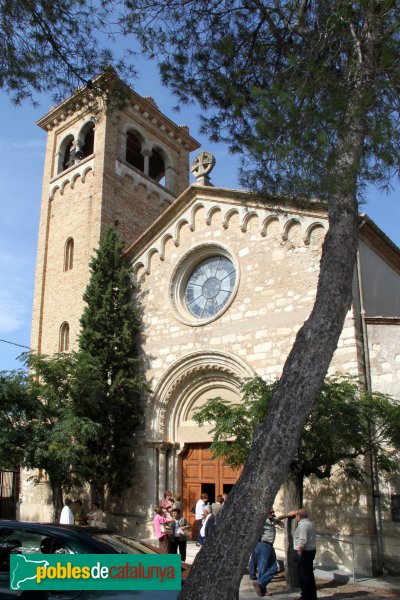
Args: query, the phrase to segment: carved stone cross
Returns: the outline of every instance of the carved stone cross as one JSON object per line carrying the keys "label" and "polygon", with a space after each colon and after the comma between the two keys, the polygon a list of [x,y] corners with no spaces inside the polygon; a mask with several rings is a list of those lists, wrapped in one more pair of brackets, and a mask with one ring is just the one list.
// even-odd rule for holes
{"label": "carved stone cross", "polygon": [[195,182],[199,185],[211,185],[210,180],[209,174],[214,167],[216,162],[215,158],[211,152],[205,151],[201,151],[195,158],[192,163],[191,168],[191,172],[195,177],[197,181]]}

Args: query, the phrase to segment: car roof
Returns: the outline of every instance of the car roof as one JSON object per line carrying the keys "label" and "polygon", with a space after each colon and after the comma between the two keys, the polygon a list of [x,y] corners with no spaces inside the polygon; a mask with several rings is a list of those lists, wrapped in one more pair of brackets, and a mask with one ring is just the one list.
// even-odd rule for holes
{"label": "car roof", "polygon": [[42,523],[26,521],[0,520],[0,530],[5,528],[22,529],[28,529],[31,531],[36,531],[51,536],[56,536],[60,539],[69,539],[82,540],[102,547],[110,548],[108,547],[110,546],[101,540],[95,538],[96,534],[114,534],[115,532],[110,530],[94,527],[87,527],[72,525],[63,525],[51,523]]}
{"label": "car roof", "polygon": [[44,530],[53,531],[53,533],[60,533],[64,532],[70,534],[73,532],[86,534],[90,536],[100,532],[107,533],[114,533],[116,532],[109,529],[94,527],[74,525],[69,525],[54,523],[46,523],[31,521],[20,521],[0,519],[0,527],[30,528],[33,530]]}

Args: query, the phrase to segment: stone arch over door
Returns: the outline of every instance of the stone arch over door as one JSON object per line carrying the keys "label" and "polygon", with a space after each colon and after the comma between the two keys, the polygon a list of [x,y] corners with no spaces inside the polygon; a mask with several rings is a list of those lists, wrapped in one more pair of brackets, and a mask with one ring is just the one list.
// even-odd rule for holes
{"label": "stone arch over door", "polygon": [[157,446],[158,450],[157,470],[158,474],[158,485],[157,496],[161,497],[164,490],[184,491],[183,470],[183,457],[187,456],[188,449],[194,445],[207,446],[211,443],[210,425],[199,427],[192,418],[196,408],[204,404],[208,399],[219,396],[233,403],[241,402],[241,388],[245,380],[255,375],[254,371],[241,359],[230,353],[210,350],[204,350],[188,354],[171,365],[161,378],[154,391],[153,400],[148,406],[146,439]]}

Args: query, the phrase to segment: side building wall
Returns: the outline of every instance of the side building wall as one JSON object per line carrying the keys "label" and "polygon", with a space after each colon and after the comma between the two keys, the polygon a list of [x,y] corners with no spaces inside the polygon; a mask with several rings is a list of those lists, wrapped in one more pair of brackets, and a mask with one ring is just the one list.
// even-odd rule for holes
{"label": "side building wall", "polygon": [[[360,241],[361,282],[363,294],[364,312],[364,324],[370,389],[389,395],[396,401],[400,402],[400,267],[399,260],[393,260],[392,254],[386,255],[384,246],[375,248],[372,242]],[[378,521],[378,535],[381,539],[384,566],[387,571],[398,573],[400,569],[400,559],[398,549],[398,542],[400,535],[400,476],[398,472],[387,476],[376,477],[376,497]]]}

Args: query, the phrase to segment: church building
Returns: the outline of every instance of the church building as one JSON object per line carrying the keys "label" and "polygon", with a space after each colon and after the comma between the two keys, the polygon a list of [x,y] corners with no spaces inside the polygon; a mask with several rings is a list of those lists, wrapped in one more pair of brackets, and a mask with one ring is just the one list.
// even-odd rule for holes
{"label": "church building", "polygon": [[[115,222],[126,246],[142,322],[140,342],[143,369],[151,391],[145,399],[145,422],[136,435],[136,485],[108,507],[107,523],[141,538],[153,537],[151,520],[154,507],[168,488],[183,495],[186,519],[194,520],[190,510],[203,491],[212,499],[224,492],[229,492],[240,474],[210,455],[210,426],[199,427],[193,420],[194,411],[210,398],[219,396],[234,404],[240,402],[242,383],[256,374],[271,382],[279,377],[297,332],[312,310],[316,292],[322,243],[329,224],[323,202],[277,198],[261,199],[251,192],[218,187],[218,164],[210,177],[215,161],[209,152],[190,155],[200,148],[185,126],[178,126],[162,113],[152,98],[142,97],[119,82],[129,101],[106,109],[103,98],[83,88],[39,120],[38,125],[48,133],[38,245],[31,345],[34,351],[47,354],[76,350],[80,318],[84,305],[82,296],[89,279],[89,262],[104,230]],[[400,251],[366,214],[360,216],[358,257],[354,275],[352,303],[329,372],[356,375],[367,388],[400,397]],[[400,475],[383,480],[377,472],[366,486],[335,479],[306,483],[305,500],[320,533],[318,563],[350,569],[353,547],[356,572],[369,574],[379,557],[390,567],[399,569],[398,542],[400,531]],[[20,519],[48,521],[52,517],[47,484],[31,485],[27,473],[22,474]],[[99,86],[115,84],[110,75],[101,75],[93,84]],[[196,183],[188,181],[191,164]]]}

